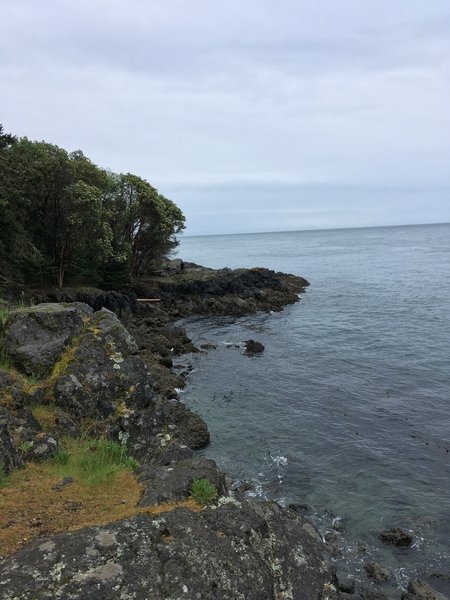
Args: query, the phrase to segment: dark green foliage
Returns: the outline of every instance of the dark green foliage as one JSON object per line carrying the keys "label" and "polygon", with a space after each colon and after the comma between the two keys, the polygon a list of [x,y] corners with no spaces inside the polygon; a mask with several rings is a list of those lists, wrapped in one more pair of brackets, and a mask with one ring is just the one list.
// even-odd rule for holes
{"label": "dark green foliage", "polygon": [[153,261],[170,252],[177,244],[175,237],[184,227],[184,217],[180,210],[146,181],[132,174],[114,174],[96,166],[80,151],[69,153],[60,147],[44,142],[36,142],[6,134],[0,125],[0,277],[5,282],[49,284],[57,283],[60,287],[67,281],[74,283],[88,282],[97,285],[120,285],[129,281],[131,277],[140,277],[150,269]]}
{"label": "dark green foliage", "polygon": [[210,502],[217,497],[217,489],[215,485],[205,478],[201,478],[193,480],[191,487],[191,495],[194,500],[199,503],[204,505]]}

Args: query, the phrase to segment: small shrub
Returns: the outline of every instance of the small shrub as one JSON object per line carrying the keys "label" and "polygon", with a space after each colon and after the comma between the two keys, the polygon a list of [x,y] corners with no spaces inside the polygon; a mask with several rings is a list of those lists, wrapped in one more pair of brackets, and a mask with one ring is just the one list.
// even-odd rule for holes
{"label": "small shrub", "polygon": [[19,444],[18,449],[25,455],[26,455],[30,452],[33,447],[33,443],[32,441],[24,440]]}
{"label": "small shrub", "polygon": [[199,503],[205,505],[212,501],[213,499],[217,497],[217,489],[215,485],[205,478],[202,478],[193,480],[191,487],[191,495],[194,500]]}

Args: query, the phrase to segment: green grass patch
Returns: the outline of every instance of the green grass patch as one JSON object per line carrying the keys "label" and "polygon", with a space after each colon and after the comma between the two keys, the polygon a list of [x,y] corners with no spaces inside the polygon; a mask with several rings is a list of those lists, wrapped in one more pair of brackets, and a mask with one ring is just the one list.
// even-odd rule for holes
{"label": "green grass patch", "polygon": [[100,484],[115,477],[120,471],[136,469],[138,465],[137,461],[129,457],[125,447],[105,438],[92,439],[87,438],[73,440],[68,438],[65,445],[59,448],[51,461],[50,468],[63,477],[70,477],[80,481],[95,485]]}
{"label": "green grass patch", "polygon": [[70,454],[67,449],[63,447],[59,447],[55,453],[52,458],[52,463],[55,465],[61,466],[65,466],[69,464],[70,458]]}
{"label": "green grass patch", "polygon": [[217,497],[217,489],[215,485],[205,478],[201,478],[193,480],[190,491],[192,498],[197,502],[204,505],[208,504],[210,502]]}

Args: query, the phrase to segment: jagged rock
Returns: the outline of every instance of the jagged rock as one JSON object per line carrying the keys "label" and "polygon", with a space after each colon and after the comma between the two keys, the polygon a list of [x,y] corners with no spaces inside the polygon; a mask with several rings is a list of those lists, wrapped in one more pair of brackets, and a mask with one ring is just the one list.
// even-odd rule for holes
{"label": "jagged rock", "polygon": [[164,356],[159,359],[160,364],[170,369],[173,367],[173,361],[171,357],[169,356]]}
{"label": "jagged rock", "polygon": [[23,459],[21,454],[13,442],[9,427],[10,416],[6,410],[0,406],[0,467],[3,471],[4,474],[9,474],[13,468],[19,468],[23,467]]}
{"label": "jagged rock", "polygon": [[265,349],[263,344],[259,342],[252,339],[249,339],[244,342],[246,350],[245,349],[245,354],[249,355],[253,355],[262,353]]}
{"label": "jagged rock", "polygon": [[24,464],[23,460],[33,446],[33,441],[40,431],[40,425],[33,415],[30,406],[32,397],[23,391],[18,375],[5,370],[0,370],[0,463],[7,474],[13,468],[21,468]]}
{"label": "jagged rock", "polygon": [[137,348],[135,341],[120,322],[115,314],[106,309],[102,309],[93,315],[86,325],[80,340],[72,350],[69,362],[61,367],[61,375],[56,378],[54,389],[55,402],[65,411],[78,416],[109,416],[119,409],[124,411],[144,408],[150,404],[153,397],[151,376],[144,362],[136,356]]}
{"label": "jagged rock", "polygon": [[381,584],[390,580],[392,576],[392,572],[388,569],[380,564],[375,562],[369,562],[364,564],[364,568],[368,577],[377,584]]}
{"label": "jagged rock", "polygon": [[143,514],[108,525],[60,534],[26,548],[0,564],[0,597],[22,600],[41,599],[85,600],[89,598],[151,600],[192,598],[198,600],[307,600],[331,597],[335,590],[332,581],[332,571],[323,558],[320,538],[312,526],[274,503],[245,503],[241,505],[229,503],[197,513],[179,509],[153,517]]}
{"label": "jagged rock", "polygon": [[429,585],[421,581],[417,580],[417,581],[409,581],[407,592],[402,594],[402,600],[445,600],[444,596],[435,592]]}
{"label": "jagged rock", "polygon": [[173,433],[181,443],[186,445],[193,449],[200,449],[206,447],[209,443],[210,439],[210,435],[206,424],[200,416],[193,412],[178,400],[172,399],[163,403],[162,408],[164,421],[174,425]]}
{"label": "jagged rock", "polygon": [[143,484],[145,489],[140,502],[141,507],[177,500],[189,498],[192,482],[196,479],[206,478],[216,486],[218,495],[222,496],[227,493],[225,476],[218,468],[213,460],[202,458],[189,458],[167,466],[153,465],[145,465],[136,471],[138,478]]}
{"label": "jagged rock", "polygon": [[81,288],[73,288],[53,289],[48,294],[48,298],[53,301],[69,303],[80,302],[87,304],[95,311],[105,308],[113,312],[120,317],[124,317],[129,315],[137,310],[136,293],[131,289],[111,290],[107,291],[89,287],[83,287]]}
{"label": "jagged rock", "polygon": [[352,595],[355,591],[355,580],[352,578],[342,578],[344,579],[339,578],[338,583],[338,585],[339,591]]}
{"label": "jagged rock", "polygon": [[217,349],[217,344],[209,343],[203,343],[205,344],[201,344],[200,347],[201,349],[206,351],[211,350]]}
{"label": "jagged rock", "polygon": [[90,316],[92,309],[86,305],[81,303],[63,304],[47,303],[12,312],[9,317],[5,329],[5,348],[17,368],[30,375],[48,375],[66,346],[70,344],[76,336],[80,334],[84,326],[83,319]]}
{"label": "jagged rock", "polygon": [[402,529],[397,527],[398,528],[394,528],[383,530],[385,531],[380,532],[379,537],[382,542],[386,544],[390,544],[395,545],[401,547],[409,547],[413,542],[413,536],[407,532]]}
{"label": "jagged rock", "polygon": [[384,593],[365,588],[361,586],[357,586],[353,595],[350,595],[342,592],[339,597],[343,600],[345,598],[349,600],[393,600],[392,596],[388,596]]}
{"label": "jagged rock", "polygon": [[127,447],[130,453],[142,463],[166,465],[192,456],[192,449],[204,447],[209,441],[209,432],[204,421],[179,401],[174,399],[170,400],[158,398],[154,401],[150,407],[144,410],[132,412],[124,417],[115,419],[108,430],[111,438],[119,440],[125,432]]}
{"label": "jagged rock", "polygon": [[338,536],[337,532],[333,531],[326,531],[324,538],[327,543],[334,543],[337,541],[338,537]]}
{"label": "jagged rock", "polygon": [[57,442],[52,435],[43,432],[36,435],[33,440],[31,440],[29,449],[25,453],[26,460],[31,460],[34,462],[42,462],[52,457],[57,449]]}

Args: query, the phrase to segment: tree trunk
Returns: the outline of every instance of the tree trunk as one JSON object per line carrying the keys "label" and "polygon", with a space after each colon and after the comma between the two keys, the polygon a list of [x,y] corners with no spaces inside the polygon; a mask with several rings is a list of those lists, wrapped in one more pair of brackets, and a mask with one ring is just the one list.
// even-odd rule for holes
{"label": "tree trunk", "polygon": [[59,271],[58,269],[58,287],[61,288],[63,287],[64,278],[65,270],[63,267],[60,267]]}

